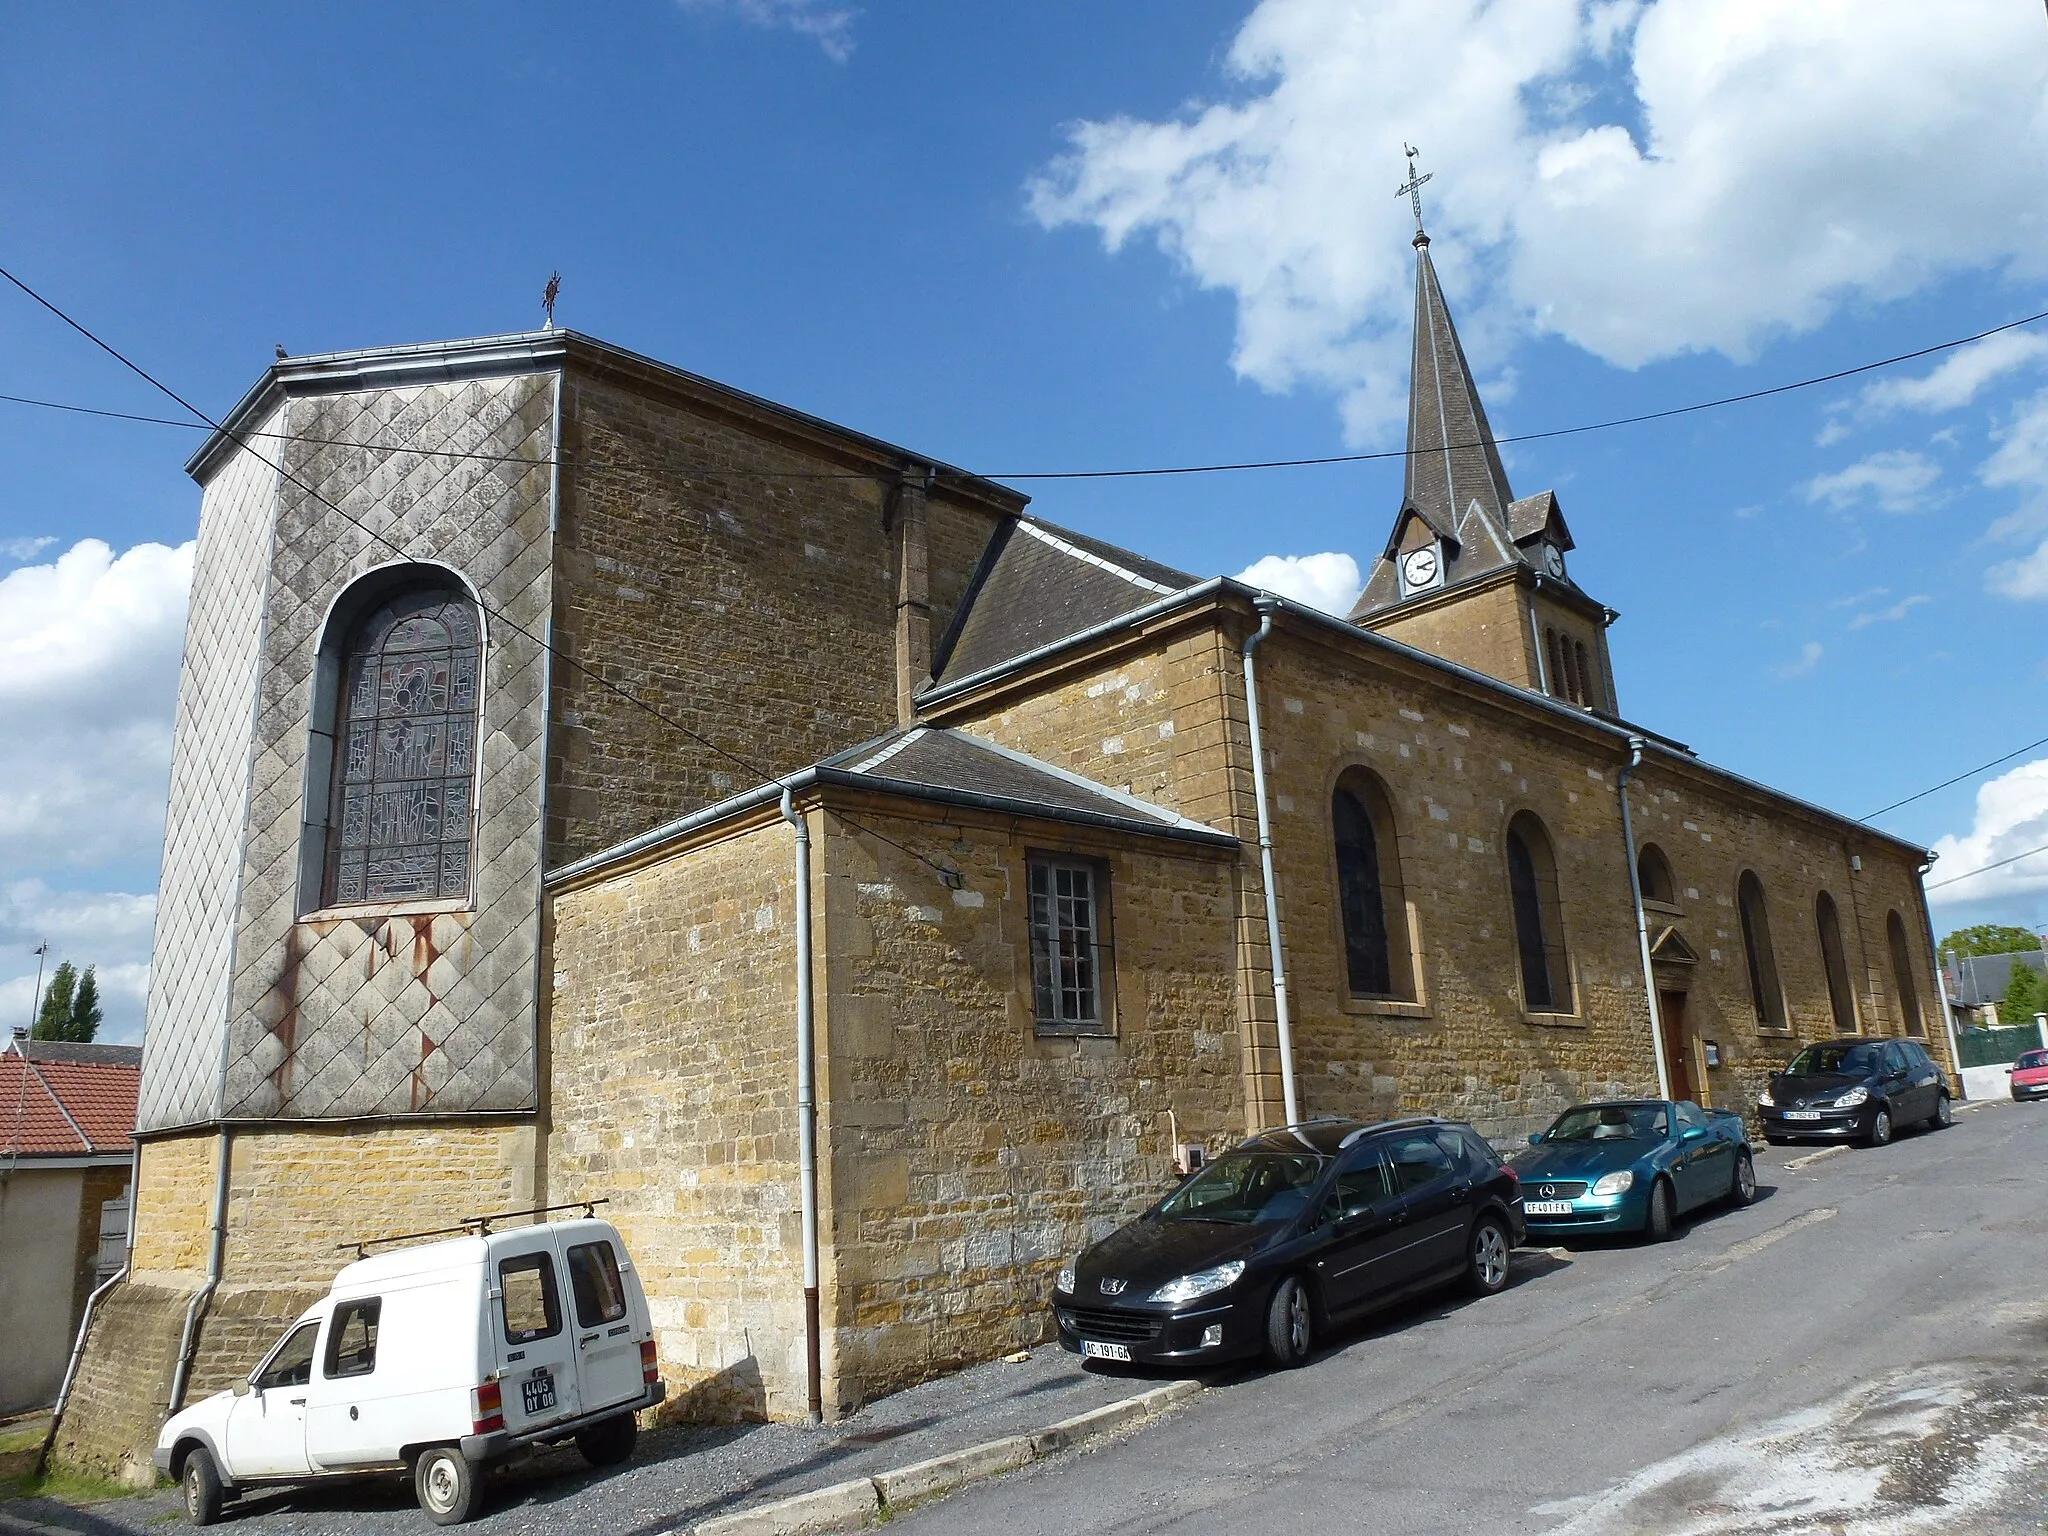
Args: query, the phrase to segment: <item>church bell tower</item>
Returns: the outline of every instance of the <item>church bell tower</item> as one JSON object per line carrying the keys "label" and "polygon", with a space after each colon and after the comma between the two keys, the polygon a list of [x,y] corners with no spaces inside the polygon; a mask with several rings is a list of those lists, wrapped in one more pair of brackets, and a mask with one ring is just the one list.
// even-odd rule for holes
{"label": "church bell tower", "polygon": [[1571,578],[1566,556],[1575,546],[1556,497],[1550,490],[1515,499],[1434,269],[1421,213],[1420,188],[1430,177],[1415,174],[1411,147],[1409,177],[1397,194],[1410,197],[1416,220],[1417,281],[1404,495],[1389,536],[1350,615],[1352,622],[1518,686],[1609,715],[1618,713],[1605,631],[1616,613],[1585,594]]}

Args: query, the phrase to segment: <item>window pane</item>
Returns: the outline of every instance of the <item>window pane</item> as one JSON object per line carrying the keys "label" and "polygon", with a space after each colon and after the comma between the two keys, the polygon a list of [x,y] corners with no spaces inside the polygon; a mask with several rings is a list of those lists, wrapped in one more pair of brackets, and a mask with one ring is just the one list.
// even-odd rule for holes
{"label": "window pane", "polygon": [[286,1339],[255,1384],[266,1389],[306,1385],[311,1379],[312,1364],[317,1338],[318,1322],[308,1322],[295,1329]]}
{"label": "window pane", "polygon": [[1354,793],[1340,787],[1333,796],[1332,815],[1349,990],[1357,996],[1385,996],[1394,992],[1390,948],[1377,843],[1368,813]]}
{"label": "window pane", "polygon": [[499,1267],[502,1325],[507,1343],[519,1344],[558,1333],[561,1326],[558,1290],[553,1261],[547,1253],[537,1253],[502,1260]]}
{"label": "window pane", "polygon": [[1034,859],[1028,869],[1034,1010],[1039,1024],[1083,1027],[1100,1025],[1098,939],[1094,871],[1090,866]]}
{"label": "window pane", "polygon": [[1398,1187],[1404,1193],[1451,1175],[1454,1171],[1450,1160],[1432,1136],[1420,1133],[1393,1139],[1387,1147]]}
{"label": "window pane", "polygon": [[343,1304],[336,1309],[330,1330],[322,1373],[329,1379],[367,1375],[374,1372],[381,1299],[372,1298]]}
{"label": "window pane", "polygon": [[622,1277],[612,1248],[608,1240],[570,1247],[567,1256],[578,1327],[589,1328],[620,1319],[627,1312]]}
{"label": "window pane", "polygon": [[1505,841],[1513,912],[1525,998],[1529,1008],[1540,1011],[1552,1008],[1554,1001],[1547,961],[1542,907],[1534,858],[1522,834],[1511,828]]}

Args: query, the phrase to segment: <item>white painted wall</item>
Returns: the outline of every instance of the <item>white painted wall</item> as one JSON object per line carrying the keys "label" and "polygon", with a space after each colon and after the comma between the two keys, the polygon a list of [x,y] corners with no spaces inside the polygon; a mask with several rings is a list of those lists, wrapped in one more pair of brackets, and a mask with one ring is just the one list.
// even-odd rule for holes
{"label": "white painted wall", "polygon": [[21,1169],[0,1175],[0,1416],[48,1404],[55,1399],[72,1343],[72,1304],[84,1169]]}

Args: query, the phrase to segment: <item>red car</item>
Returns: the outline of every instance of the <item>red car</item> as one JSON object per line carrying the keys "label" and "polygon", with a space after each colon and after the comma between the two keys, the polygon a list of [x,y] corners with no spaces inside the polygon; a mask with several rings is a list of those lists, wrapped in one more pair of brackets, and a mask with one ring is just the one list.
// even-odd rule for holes
{"label": "red car", "polygon": [[2010,1071],[2010,1090],[2012,1098],[2017,1101],[2048,1097],[2048,1050],[2033,1050],[2022,1053],[2015,1061]]}

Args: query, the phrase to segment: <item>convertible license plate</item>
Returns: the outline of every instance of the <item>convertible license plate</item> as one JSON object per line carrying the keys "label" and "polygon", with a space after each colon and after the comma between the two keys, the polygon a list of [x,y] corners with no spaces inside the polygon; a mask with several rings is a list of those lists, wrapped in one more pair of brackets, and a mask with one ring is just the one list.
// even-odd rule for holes
{"label": "convertible license plate", "polygon": [[530,1416],[554,1407],[557,1402],[554,1377],[544,1368],[520,1383],[522,1404],[525,1413]]}
{"label": "convertible license plate", "polygon": [[1124,1362],[1131,1362],[1131,1353],[1127,1345],[1089,1340],[1083,1340],[1082,1345],[1082,1353],[1084,1357]]}
{"label": "convertible license plate", "polygon": [[1566,1215],[1571,1214],[1573,1207],[1571,1202],[1560,1200],[1527,1200],[1525,1204],[1525,1213],[1529,1215],[1548,1216]]}
{"label": "convertible license plate", "polygon": [[1786,1120],[1808,1121],[1817,1121],[1822,1117],[1820,1111],[1814,1110],[1792,1110],[1784,1112]]}

